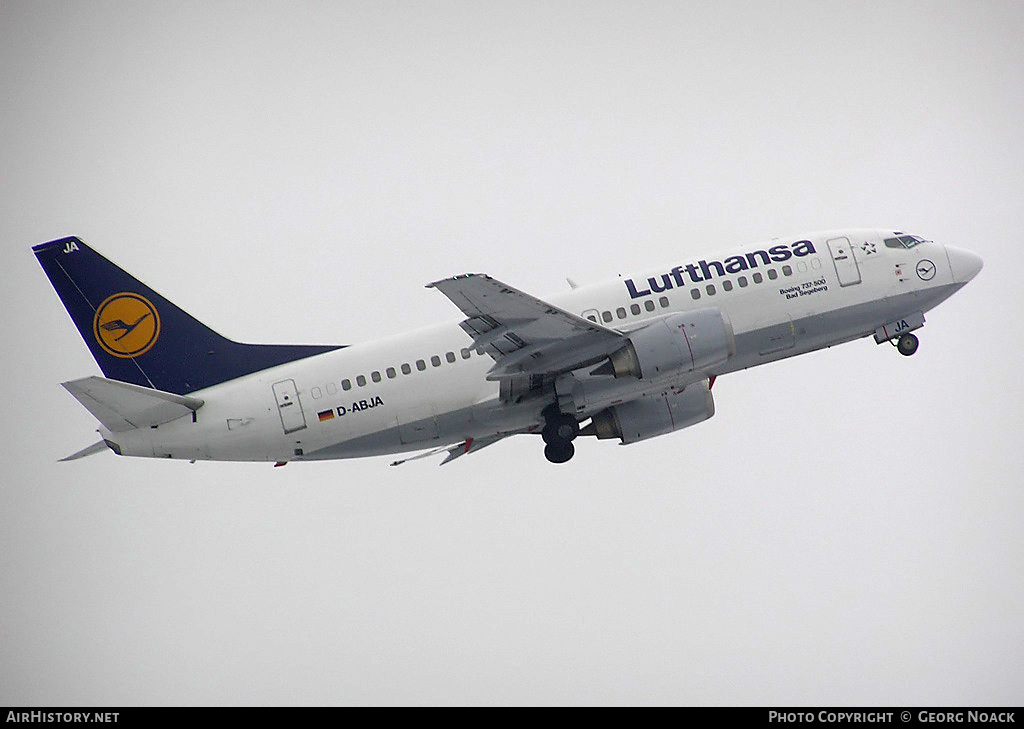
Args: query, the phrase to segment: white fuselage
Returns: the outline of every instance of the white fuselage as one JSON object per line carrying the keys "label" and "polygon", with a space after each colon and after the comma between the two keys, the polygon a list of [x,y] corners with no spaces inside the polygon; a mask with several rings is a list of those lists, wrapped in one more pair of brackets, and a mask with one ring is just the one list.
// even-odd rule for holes
{"label": "white fuselage", "polygon": [[[553,399],[553,389],[507,393],[486,375],[495,362],[487,354],[466,350],[473,342],[456,320],[302,359],[191,393],[206,403],[195,414],[155,427],[120,433],[100,432],[126,455],[241,461],[281,461],[355,457],[417,450],[542,426],[541,409]],[[828,232],[755,244],[562,292],[544,299],[562,309],[625,333],[675,312],[714,307],[728,317],[735,335],[735,356],[700,376],[712,377],[871,335],[884,324],[930,310],[961,287],[977,270],[961,275],[960,251],[925,241],[910,249],[886,247],[883,232],[865,229]],[[589,376],[590,365],[568,375],[590,388],[590,397],[574,408],[577,419],[583,420],[611,404],[668,383]]]}

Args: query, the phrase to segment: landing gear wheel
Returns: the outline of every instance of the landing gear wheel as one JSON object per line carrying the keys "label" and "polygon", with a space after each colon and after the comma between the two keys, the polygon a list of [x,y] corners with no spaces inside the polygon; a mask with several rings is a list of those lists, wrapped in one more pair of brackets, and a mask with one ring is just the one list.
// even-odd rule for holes
{"label": "landing gear wheel", "polygon": [[564,463],[570,460],[574,456],[575,449],[572,443],[568,441],[563,441],[559,442],[551,443],[545,446],[544,453],[547,460],[553,463]]}
{"label": "landing gear wheel", "polygon": [[917,351],[919,344],[918,338],[913,334],[909,332],[906,332],[899,337],[897,341],[897,348],[900,353],[905,356],[911,356]]}
{"label": "landing gear wheel", "polygon": [[579,423],[570,415],[561,414],[549,420],[542,431],[542,438],[547,445],[555,444],[560,441],[566,442],[570,442],[576,438],[579,434]]}

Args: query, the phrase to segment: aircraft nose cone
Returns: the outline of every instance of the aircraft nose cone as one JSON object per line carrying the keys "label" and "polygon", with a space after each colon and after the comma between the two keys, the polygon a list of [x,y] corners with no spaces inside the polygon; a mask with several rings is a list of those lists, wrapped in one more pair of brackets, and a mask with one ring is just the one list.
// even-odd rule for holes
{"label": "aircraft nose cone", "polygon": [[972,279],[981,271],[983,264],[981,257],[971,252],[953,247],[947,245],[946,250],[954,282],[961,283],[966,283]]}

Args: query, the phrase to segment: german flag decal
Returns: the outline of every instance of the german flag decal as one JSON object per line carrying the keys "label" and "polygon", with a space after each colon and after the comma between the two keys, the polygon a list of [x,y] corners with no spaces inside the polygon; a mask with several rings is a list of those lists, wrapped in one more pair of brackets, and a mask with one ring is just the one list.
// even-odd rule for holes
{"label": "german flag decal", "polygon": [[322,422],[329,420],[335,417],[334,410],[325,410],[317,413],[319,421]]}

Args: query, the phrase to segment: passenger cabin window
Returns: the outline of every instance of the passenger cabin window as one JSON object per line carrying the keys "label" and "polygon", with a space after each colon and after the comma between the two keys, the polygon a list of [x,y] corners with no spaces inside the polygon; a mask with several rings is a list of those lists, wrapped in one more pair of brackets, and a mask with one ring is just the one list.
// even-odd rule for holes
{"label": "passenger cabin window", "polygon": [[365,376],[361,375],[360,375],[356,377],[356,382],[359,387],[362,387],[366,385],[366,380]]}
{"label": "passenger cabin window", "polygon": [[471,355],[471,353],[469,349],[468,348],[464,348],[460,350],[461,355],[463,359],[470,359]]}
{"label": "passenger cabin window", "polygon": [[787,264],[782,266],[782,272],[784,276],[792,276],[793,270],[791,266]]}
{"label": "passenger cabin window", "polygon": [[411,368],[409,364],[404,362],[401,366],[401,370],[404,375],[407,375],[411,373]]}
{"label": "passenger cabin window", "polygon": [[610,311],[605,311],[603,312],[602,313],[602,320],[606,323],[611,322],[613,317]]}
{"label": "passenger cabin window", "polygon": [[634,303],[630,307],[630,311],[633,316],[640,315],[641,311],[640,306]]}
{"label": "passenger cabin window", "polygon": [[742,288],[748,286],[748,282],[746,277],[744,276],[739,276],[737,280],[738,285]]}
{"label": "passenger cabin window", "polygon": [[774,268],[770,268],[768,271],[768,277],[770,280],[774,280],[778,278],[778,273]]}
{"label": "passenger cabin window", "polygon": [[647,299],[644,303],[645,309],[649,312],[655,311],[655,305],[653,300]]}
{"label": "passenger cabin window", "polygon": [[447,362],[450,363],[454,363],[456,360],[456,355],[452,352],[450,351],[446,353],[445,357]]}
{"label": "passenger cabin window", "polygon": [[371,374],[371,378],[373,382],[377,383],[381,381],[381,375],[379,371],[373,371]]}
{"label": "passenger cabin window", "polygon": [[699,289],[695,288],[691,290],[691,297],[695,300],[696,300],[700,299],[701,295],[701,293]]}
{"label": "passenger cabin window", "polygon": [[341,381],[342,390],[347,391],[352,388],[352,384],[350,380],[346,378]]}
{"label": "passenger cabin window", "polygon": [[322,391],[320,387],[313,387],[311,390],[311,394],[314,399],[320,399],[322,396]]}
{"label": "passenger cabin window", "polygon": [[752,279],[755,284],[759,284],[763,282],[763,278],[762,274],[758,272],[752,275]]}
{"label": "passenger cabin window", "polygon": [[625,319],[626,317],[626,312],[625,308],[621,307],[619,307],[616,311],[616,316],[620,319]]}
{"label": "passenger cabin window", "polygon": [[386,376],[390,379],[394,379],[397,375],[395,368],[389,366],[386,370]]}
{"label": "passenger cabin window", "polygon": [[585,317],[589,320],[595,323],[598,321],[596,316],[592,314]]}
{"label": "passenger cabin window", "polygon": [[716,291],[716,287],[712,284],[708,284],[706,287],[706,290],[709,296],[715,295]]}
{"label": "passenger cabin window", "polygon": [[728,292],[732,290],[733,289],[733,285],[732,281],[727,279],[723,281],[722,285],[724,290]]}
{"label": "passenger cabin window", "polygon": [[441,361],[439,356],[435,355],[431,357],[431,362],[432,366],[437,367],[441,366]]}
{"label": "passenger cabin window", "polygon": [[417,360],[416,363],[417,370],[422,371],[426,370],[426,365],[425,361],[421,359],[422,360]]}
{"label": "passenger cabin window", "polygon": [[659,297],[659,303],[662,308],[668,308],[670,303],[668,297]]}

